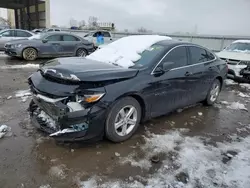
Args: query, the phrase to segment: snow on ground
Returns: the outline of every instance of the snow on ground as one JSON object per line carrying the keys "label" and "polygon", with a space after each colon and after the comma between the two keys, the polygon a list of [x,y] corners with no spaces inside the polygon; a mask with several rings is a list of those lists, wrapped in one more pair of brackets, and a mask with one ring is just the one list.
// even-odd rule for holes
{"label": "snow on ground", "polygon": [[21,98],[22,102],[26,102],[28,98],[32,95],[30,91],[31,90],[20,90],[16,92],[15,95],[16,98]]}
{"label": "snow on ground", "polygon": [[0,125],[0,139],[4,137],[5,136],[11,136],[12,132],[11,134],[11,128],[9,126],[5,125]]}
{"label": "snow on ground", "polygon": [[236,85],[239,84],[230,79],[225,79],[224,82],[226,85]]}
{"label": "snow on ground", "polygon": [[[151,188],[183,188],[206,187],[217,187],[240,188],[244,188],[249,187],[250,183],[250,136],[233,142],[218,143],[214,146],[205,143],[209,138],[191,137],[183,135],[178,131],[173,131],[162,135],[157,135],[153,134],[149,137],[145,137],[146,143],[141,149],[145,152],[148,153],[144,160],[150,160],[150,156],[159,154],[160,153],[164,153],[166,157],[163,159],[161,167],[153,174],[146,178],[148,183],[143,184],[135,180],[127,182],[123,180],[118,180],[110,182],[101,183],[100,177],[93,177],[86,181],[81,182],[80,184],[82,188],[92,188],[103,187],[108,188],[129,187],[144,188],[142,187]],[[152,167],[155,164],[151,163]]]}
{"label": "snow on ground", "polygon": [[245,106],[245,105],[238,102],[233,102],[228,106],[227,107],[234,110],[244,110],[248,111],[248,110]]}
{"label": "snow on ground", "polygon": [[134,65],[135,64],[132,62],[138,61],[141,57],[139,54],[141,53],[155,43],[156,43],[163,40],[171,40],[171,38],[170,37],[155,35],[139,35],[135,36],[132,36],[124,37],[111,43],[107,45],[103,48],[99,49],[93,53],[86,57],[86,58],[98,61],[100,61],[108,63],[113,63],[123,67],[127,68]]}
{"label": "snow on ground", "polygon": [[250,90],[250,84],[240,84],[240,88],[241,87],[244,89]]}
{"label": "snow on ground", "polygon": [[35,69],[39,68],[39,64],[25,64],[23,65],[10,65],[0,66],[0,69],[25,69],[26,68]]}

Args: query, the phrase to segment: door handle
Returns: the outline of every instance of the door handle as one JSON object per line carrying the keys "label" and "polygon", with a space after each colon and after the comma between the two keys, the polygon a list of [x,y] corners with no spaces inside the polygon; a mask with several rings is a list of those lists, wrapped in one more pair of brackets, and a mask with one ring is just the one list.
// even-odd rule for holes
{"label": "door handle", "polygon": [[187,72],[186,71],[185,76],[189,76],[193,74],[189,72]]}

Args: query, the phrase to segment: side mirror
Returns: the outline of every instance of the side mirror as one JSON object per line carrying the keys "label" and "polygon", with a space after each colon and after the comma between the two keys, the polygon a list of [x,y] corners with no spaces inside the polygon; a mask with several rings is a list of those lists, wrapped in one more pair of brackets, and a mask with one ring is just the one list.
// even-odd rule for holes
{"label": "side mirror", "polygon": [[163,62],[162,65],[162,69],[164,72],[168,72],[171,68],[174,63],[175,62]]}
{"label": "side mirror", "polygon": [[47,39],[43,39],[42,41],[43,43],[47,43],[49,41]]}

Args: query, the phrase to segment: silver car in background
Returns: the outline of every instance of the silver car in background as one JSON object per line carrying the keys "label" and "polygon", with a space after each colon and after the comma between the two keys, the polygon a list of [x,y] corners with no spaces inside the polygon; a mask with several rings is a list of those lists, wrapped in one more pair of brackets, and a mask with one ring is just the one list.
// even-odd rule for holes
{"label": "silver car in background", "polygon": [[45,33],[37,34],[25,40],[18,40],[6,43],[5,48],[5,54],[10,56],[17,57],[32,61],[38,59],[36,58],[41,58],[45,57],[49,58],[58,57],[64,57],[77,56],[82,57],[94,52],[95,48],[93,43],[86,40],[76,35],[70,33],[58,32],[49,32]]}
{"label": "silver car in background", "polygon": [[14,40],[22,39],[26,39],[34,35],[35,35],[35,34],[31,32],[26,30],[16,29],[4,29],[6,30],[1,30],[0,33],[0,50],[4,50],[4,47],[7,42]]}

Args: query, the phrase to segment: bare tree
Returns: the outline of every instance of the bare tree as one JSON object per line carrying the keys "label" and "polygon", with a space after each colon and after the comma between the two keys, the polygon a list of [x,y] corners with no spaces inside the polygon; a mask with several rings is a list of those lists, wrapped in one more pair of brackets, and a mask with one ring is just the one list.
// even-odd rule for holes
{"label": "bare tree", "polygon": [[137,31],[140,33],[147,33],[147,29],[143,27],[140,27]]}
{"label": "bare tree", "polygon": [[11,25],[10,20],[0,17],[0,25],[9,26]]}
{"label": "bare tree", "polygon": [[97,17],[91,16],[90,15],[88,22],[89,26],[92,27],[96,27],[97,25],[97,21],[98,21]]}
{"label": "bare tree", "polygon": [[86,24],[85,20],[81,20],[79,23],[79,27],[84,27]]}

